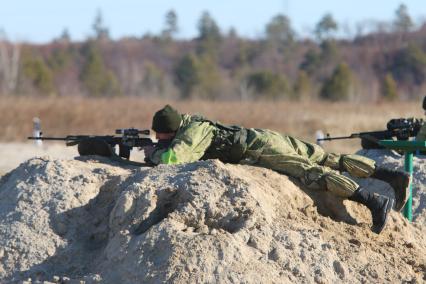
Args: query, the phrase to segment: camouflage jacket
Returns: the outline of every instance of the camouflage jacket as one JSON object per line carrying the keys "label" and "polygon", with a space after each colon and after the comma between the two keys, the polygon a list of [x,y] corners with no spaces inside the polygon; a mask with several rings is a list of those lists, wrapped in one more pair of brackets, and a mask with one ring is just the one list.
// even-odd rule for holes
{"label": "camouflage jacket", "polygon": [[166,149],[157,149],[148,159],[155,164],[178,164],[192,162],[199,160],[210,159],[218,159],[224,162],[238,163],[242,157],[246,148],[246,140],[247,132],[244,128],[236,126],[225,126],[219,123],[208,120],[200,116],[192,116],[185,113],[182,117],[182,122],[170,146]]}
{"label": "camouflage jacket", "polygon": [[416,137],[416,140],[419,141],[425,141],[426,139],[426,121],[422,126]]}

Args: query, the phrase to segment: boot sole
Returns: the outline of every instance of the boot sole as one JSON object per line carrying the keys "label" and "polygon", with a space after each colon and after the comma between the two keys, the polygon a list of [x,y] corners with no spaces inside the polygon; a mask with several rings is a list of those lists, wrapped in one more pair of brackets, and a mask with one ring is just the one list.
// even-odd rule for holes
{"label": "boot sole", "polygon": [[402,202],[397,202],[396,193],[395,194],[395,211],[396,211],[400,212],[404,207],[409,197],[409,191],[408,193],[409,186],[411,181],[409,176],[406,177],[408,177],[405,181],[401,187],[405,193],[405,197],[404,198],[400,198],[397,200],[402,200]]}
{"label": "boot sole", "polygon": [[385,207],[386,208],[385,219],[382,225],[383,226],[377,227],[372,226],[372,231],[377,234],[380,234],[384,228],[386,226],[389,214],[393,206],[393,199],[388,199],[386,204]]}

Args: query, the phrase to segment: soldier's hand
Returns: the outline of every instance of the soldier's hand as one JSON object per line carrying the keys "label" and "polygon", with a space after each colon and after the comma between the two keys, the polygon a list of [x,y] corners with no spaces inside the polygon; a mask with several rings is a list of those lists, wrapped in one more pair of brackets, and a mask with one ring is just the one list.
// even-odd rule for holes
{"label": "soldier's hand", "polygon": [[144,152],[145,157],[151,157],[151,156],[155,150],[155,147],[153,146],[144,146],[146,147],[142,147],[142,149]]}

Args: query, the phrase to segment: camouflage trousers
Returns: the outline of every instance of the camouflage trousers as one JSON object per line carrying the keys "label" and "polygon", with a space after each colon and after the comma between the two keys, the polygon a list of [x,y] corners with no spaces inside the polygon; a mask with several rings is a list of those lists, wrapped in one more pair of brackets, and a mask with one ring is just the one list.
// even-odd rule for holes
{"label": "camouflage trousers", "polygon": [[424,124],[423,124],[416,137],[416,141],[425,141],[426,139],[426,123]]}
{"label": "camouflage trousers", "polygon": [[320,189],[329,191],[338,196],[345,198],[349,197],[358,189],[359,185],[351,179],[341,174],[341,172],[348,172],[350,176],[362,178],[368,177],[374,172],[375,166],[375,161],[359,155],[343,155],[331,153],[326,153],[320,146],[302,141],[292,137],[280,134],[276,132],[264,129],[248,129],[247,148],[242,162],[256,165],[271,169],[295,178],[311,189]]}

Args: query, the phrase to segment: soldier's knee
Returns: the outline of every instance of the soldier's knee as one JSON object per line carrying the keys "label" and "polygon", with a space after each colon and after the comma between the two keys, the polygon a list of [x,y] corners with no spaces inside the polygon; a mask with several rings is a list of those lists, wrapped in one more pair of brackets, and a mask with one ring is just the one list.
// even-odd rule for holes
{"label": "soldier's knee", "polygon": [[342,165],[344,171],[346,171],[351,175],[356,177],[365,178],[371,176],[371,174],[373,174],[375,167],[375,161],[366,157],[362,157],[364,156],[349,154],[351,155],[346,155],[342,156],[341,161],[341,167]]}
{"label": "soldier's knee", "polygon": [[331,172],[329,173],[324,174],[322,178],[325,185],[326,190],[331,192],[336,195],[340,197],[347,198],[353,195],[353,193],[357,190],[359,186],[356,182],[352,180],[347,177],[337,173]]}
{"label": "soldier's knee", "polygon": [[334,170],[342,172],[348,172],[352,176],[363,178],[368,177],[374,172],[375,166],[375,161],[371,159],[359,155],[349,154],[341,154],[343,155],[332,153],[328,153],[325,158],[321,164]]}

